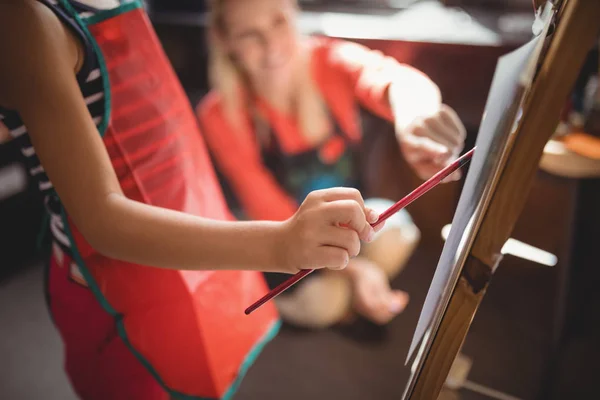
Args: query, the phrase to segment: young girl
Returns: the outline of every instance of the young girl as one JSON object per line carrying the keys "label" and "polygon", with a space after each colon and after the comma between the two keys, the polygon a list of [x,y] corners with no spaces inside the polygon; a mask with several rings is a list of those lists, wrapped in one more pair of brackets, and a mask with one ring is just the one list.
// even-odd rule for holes
{"label": "young girl", "polygon": [[[300,36],[296,27],[297,5],[294,0],[212,0],[211,70],[214,89],[198,106],[197,111],[205,136],[220,168],[249,218],[260,220],[284,220],[294,213],[310,190],[339,185],[359,187],[354,168],[366,115],[370,114],[394,123],[404,156],[422,179],[428,178],[457,157],[462,149],[465,133],[462,123],[450,108],[441,104],[439,89],[422,73],[356,44],[324,38],[305,38]],[[388,280],[398,274],[418,242],[419,232],[406,212],[388,222],[386,232],[382,231],[373,246],[365,247],[363,256],[352,260],[345,274],[314,274],[277,300],[282,317],[293,323],[315,327],[329,326],[345,319],[351,308],[376,323],[384,324],[405,308],[408,298],[405,292],[391,291]],[[378,200],[378,210],[383,211],[391,203]],[[272,286],[281,281],[273,278]]]}
{"label": "young girl", "polygon": [[341,188],[311,193],[296,213],[284,222],[232,222],[191,109],[138,1],[120,4],[112,0],[60,1],[11,0],[0,2],[0,119],[21,147],[24,160],[45,201],[53,244],[47,287],[52,317],[64,341],[66,354],[65,367],[74,388],[82,399],[189,399],[230,397],[253,358],[278,327],[272,305],[247,318],[242,310],[267,290],[259,271],[294,273],[303,268],[343,269],[360,250],[360,239],[370,241],[375,233],[369,224],[377,219],[372,210],[366,209],[358,190]]}

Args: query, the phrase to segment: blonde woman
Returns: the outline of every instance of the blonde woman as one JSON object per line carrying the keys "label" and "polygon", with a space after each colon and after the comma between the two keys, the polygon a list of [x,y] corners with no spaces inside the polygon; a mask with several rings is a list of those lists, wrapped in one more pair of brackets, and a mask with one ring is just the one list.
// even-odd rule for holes
{"label": "blonde woman", "polygon": [[[307,38],[299,34],[296,24],[298,8],[295,0],[213,0],[211,34],[211,76],[213,89],[196,108],[205,137],[220,168],[249,218],[261,220],[283,220],[291,216],[311,190],[335,186],[361,187],[353,170],[355,156],[361,141],[361,109],[394,123],[403,155],[421,178],[426,179],[445,166],[461,152],[466,131],[454,111],[442,104],[439,89],[421,72],[353,43],[324,38]],[[390,289],[389,280],[398,274],[419,240],[419,231],[406,212],[398,216],[360,256],[352,260],[344,273],[318,273],[303,282],[292,292],[279,297],[278,305],[283,318],[294,324],[312,327],[326,327],[340,322],[357,313],[378,324],[385,324],[404,309],[408,301],[408,294]],[[283,277],[268,275],[271,286],[280,282]],[[389,204],[380,200],[375,207],[380,211]]]}

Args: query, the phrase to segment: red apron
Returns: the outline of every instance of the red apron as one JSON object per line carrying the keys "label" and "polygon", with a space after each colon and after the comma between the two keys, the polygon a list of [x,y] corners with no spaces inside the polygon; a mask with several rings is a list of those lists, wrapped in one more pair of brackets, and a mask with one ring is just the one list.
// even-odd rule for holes
{"label": "red apron", "polygon": [[[269,304],[251,316],[244,316],[243,309],[267,290],[261,274],[257,272],[212,271],[193,272],[168,270],[127,263],[104,257],[92,248],[65,214],[66,225],[73,245],[74,259],[90,289],[103,308],[113,319],[120,339],[172,397],[185,399],[210,398],[218,399],[231,397],[243,375],[266,341],[276,334],[279,323],[274,306]],[[99,57],[105,86],[106,113],[100,131],[123,190],[127,197],[145,203],[210,218],[223,220],[231,218],[199,130],[195,116],[179,83],[140,4],[133,1],[113,10],[103,11],[87,19],[76,18],[92,42]],[[119,371],[118,356],[112,367]],[[63,0],[64,7],[71,9],[70,5]]]}

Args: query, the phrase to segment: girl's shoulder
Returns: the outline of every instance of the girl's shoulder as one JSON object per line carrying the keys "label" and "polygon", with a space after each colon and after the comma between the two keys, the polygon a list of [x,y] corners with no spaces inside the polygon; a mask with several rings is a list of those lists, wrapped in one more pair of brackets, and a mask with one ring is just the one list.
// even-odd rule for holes
{"label": "girl's shoulder", "polygon": [[[18,95],[19,89],[23,87],[31,87],[31,76],[44,77],[48,76],[49,63],[67,60],[75,68],[77,64],[78,56],[77,43],[57,16],[45,5],[35,0],[25,0],[23,1],[14,1],[0,2],[0,54],[10,54],[0,65],[0,87],[9,97]],[[1,99],[6,102],[5,106],[11,106],[11,100]],[[31,54],[35,54],[36,58],[32,58]]]}

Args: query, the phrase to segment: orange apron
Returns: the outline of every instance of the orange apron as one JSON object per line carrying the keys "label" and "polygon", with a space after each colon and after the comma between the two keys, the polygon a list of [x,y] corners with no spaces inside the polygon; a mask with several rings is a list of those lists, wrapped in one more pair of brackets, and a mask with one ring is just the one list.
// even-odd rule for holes
{"label": "orange apron", "polygon": [[[266,342],[275,335],[280,324],[274,306],[269,304],[251,316],[244,316],[243,309],[267,290],[261,274],[247,271],[197,272],[167,270],[122,262],[102,256],[92,249],[65,213],[63,217],[73,246],[74,259],[85,281],[104,310],[113,317],[119,336],[130,350],[172,397],[186,399],[223,399],[231,396],[245,372]],[[195,116],[179,83],[140,4],[136,1],[123,4],[119,8],[100,12],[88,18],[75,17],[93,44],[100,61],[105,90],[106,112],[100,131],[123,190],[128,198],[145,203],[209,218],[223,220],[231,218],[199,130]],[[64,6],[75,14],[68,2],[62,0]]]}

